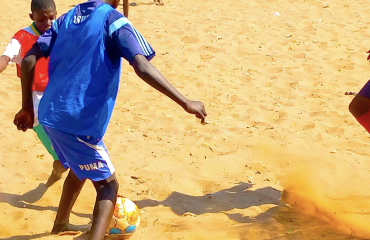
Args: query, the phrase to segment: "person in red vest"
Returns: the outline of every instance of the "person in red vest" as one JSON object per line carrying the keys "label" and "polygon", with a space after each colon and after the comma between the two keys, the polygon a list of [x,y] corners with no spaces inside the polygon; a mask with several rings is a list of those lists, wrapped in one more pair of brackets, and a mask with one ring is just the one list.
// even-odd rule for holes
{"label": "person in red vest", "polygon": [[[51,28],[52,21],[56,19],[57,12],[55,4],[53,0],[32,0],[30,18],[34,21],[31,25],[15,33],[3,54],[0,58],[0,73],[5,70],[9,63],[13,62],[16,63],[17,71],[17,76],[21,78],[21,62],[26,53],[29,51],[40,35],[44,33]],[[35,117],[33,130],[34,130],[44,146],[54,159],[53,170],[45,186],[50,186],[62,177],[62,174],[67,170],[65,168],[59,160],[50,140],[43,128],[38,121],[38,106],[49,80],[48,73],[48,64],[49,58],[41,58],[37,63],[35,67],[34,80],[32,88],[33,92],[33,100]]]}

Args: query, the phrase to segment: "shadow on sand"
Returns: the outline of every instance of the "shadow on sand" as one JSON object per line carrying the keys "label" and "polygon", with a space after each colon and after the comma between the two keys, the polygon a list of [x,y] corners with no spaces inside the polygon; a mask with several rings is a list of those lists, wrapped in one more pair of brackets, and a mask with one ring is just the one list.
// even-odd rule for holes
{"label": "shadow on sand", "polygon": [[[177,192],[174,192],[163,201],[158,201],[150,199],[139,200],[134,202],[141,208],[153,207],[161,205],[170,207],[173,212],[180,216],[187,212],[189,212],[199,215],[210,213],[224,213],[230,219],[244,226],[255,226],[253,227],[243,227],[242,233],[245,237],[249,235],[249,230],[258,228],[265,234],[271,234],[268,239],[314,239],[319,236],[323,239],[350,240],[360,239],[355,237],[341,234],[329,227],[327,223],[302,214],[297,212],[293,209],[280,203],[281,191],[270,187],[266,187],[254,190],[250,190],[251,184],[242,182],[230,188],[201,196],[193,196]],[[7,193],[0,193],[0,202],[6,202],[15,207],[22,208],[27,208],[40,211],[49,210],[56,211],[57,207],[43,207],[30,204],[25,204],[24,202],[30,203],[35,202],[42,197],[46,190],[44,185],[40,184],[37,188],[21,196]],[[229,213],[227,212],[234,209],[246,209],[253,206],[260,206],[266,204],[272,204],[277,205],[254,217],[250,217],[241,214]],[[1,239],[2,240],[28,240],[45,237],[50,233],[38,233],[40,234],[15,236]],[[74,237],[75,240],[87,240],[87,234],[85,234]],[[93,216],[86,214],[73,213],[79,216],[90,218]]]}
{"label": "shadow on sand", "polygon": [[230,214],[225,212],[235,209],[245,209],[254,206],[258,206],[266,204],[274,204],[279,205],[281,193],[279,190],[269,187],[253,190],[248,190],[253,186],[248,183],[240,182],[239,184],[231,188],[226,189],[213,193],[200,196],[192,196],[177,192],[174,192],[163,201],[159,201],[148,199],[135,201],[139,208],[152,207],[159,205],[170,207],[177,215],[182,215],[187,212],[190,212],[199,215],[207,213],[224,213],[232,220],[242,223],[247,223],[260,220],[258,219],[265,217],[261,214],[257,219],[246,216],[242,216],[238,214]]}
{"label": "shadow on sand", "polygon": [[[25,208],[34,210],[39,211],[45,211],[47,210],[56,212],[58,208],[54,206],[47,206],[47,207],[35,205],[34,203],[41,199],[43,195],[44,195],[48,188],[44,183],[40,183],[38,187],[22,195],[18,195],[9,193],[0,192],[0,202],[5,203],[17,208],[25,209]],[[44,237],[49,236],[50,233],[46,232],[32,235],[24,235],[14,236],[7,238],[0,238],[0,240],[28,240],[40,238]],[[87,214],[79,213],[72,211],[74,215],[84,218],[88,218],[92,221],[92,214]],[[77,240],[82,240],[86,239],[84,235],[74,238]],[[86,225],[83,225],[82,228],[86,228]],[[54,203],[57,205],[59,202]]]}

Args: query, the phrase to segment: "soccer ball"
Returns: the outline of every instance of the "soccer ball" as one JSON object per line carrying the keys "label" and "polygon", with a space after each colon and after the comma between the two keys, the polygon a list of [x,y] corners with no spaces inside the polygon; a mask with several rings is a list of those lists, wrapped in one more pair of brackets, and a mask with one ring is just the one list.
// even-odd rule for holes
{"label": "soccer ball", "polygon": [[140,222],[139,210],[136,204],[130,200],[122,196],[118,196],[117,199],[113,214],[113,216],[108,228],[108,234],[115,235],[122,237],[125,239],[129,238],[136,230],[139,226]]}

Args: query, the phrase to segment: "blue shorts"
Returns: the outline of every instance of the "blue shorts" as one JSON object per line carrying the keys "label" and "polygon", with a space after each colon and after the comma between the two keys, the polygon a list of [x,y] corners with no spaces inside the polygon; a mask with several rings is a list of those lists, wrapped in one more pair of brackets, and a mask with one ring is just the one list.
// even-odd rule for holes
{"label": "blue shorts", "polygon": [[115,170],[109,156],[105,146],[102,140],[95,139],[90,136],[79,136],[59,131],[55,129],[43,126],[50,139],[62,165],[66,168],[70,168],[80,180],[89,179],[95,182],[106,179],[112,175]]}
{"label": "blue shorts", "polygon": [[370,81],[368,81],[360,91],[358,94],[364,97],[369,98],[370,98]]}

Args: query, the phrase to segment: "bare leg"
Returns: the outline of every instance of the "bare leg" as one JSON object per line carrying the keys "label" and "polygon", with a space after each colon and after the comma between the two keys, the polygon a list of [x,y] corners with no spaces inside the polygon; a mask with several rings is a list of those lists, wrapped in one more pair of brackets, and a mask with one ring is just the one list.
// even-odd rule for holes
{"label": "bare leg", "polygon": [[59,160],[54,160],[53,164],[53,168],[52,172],[45,185],[46,187],[50,187],[51,186],[56,182],[62,178],[63,173],[67,171],[60,162]]}
{"label": "bare leg", "polygon": [[51,234],[57,234],[64,231],[78,231],[82,230],[82,229],[72,225],[69,223],[69,219],[72,208],[86,180],[80,181],[73,172],[74,171],[70,171],[64,183],[62,194],[58,209],[57,214]]}
{"label": "bare leg", "polygon": [[123,0],[123,13],[126,18],[128,18],[129,10],[129,0]]}
{"label": "bare leg", "polygon": [[154,4],[163,6],[161,5],[165,5],[164,4],[162,0],[154,0],[153,3]]}
{"label": "bare leg", "polygon": [[117,180],[115,174],[114,174],[107,179],[97,182],[93,182],[95,188],[97,192],[97,196],[93,214],[93,220],[91,229],[90,234],[88,240],[102,240],[108,227],[112,217],[115,203],[116,201],[118,189],[119,185]]}

